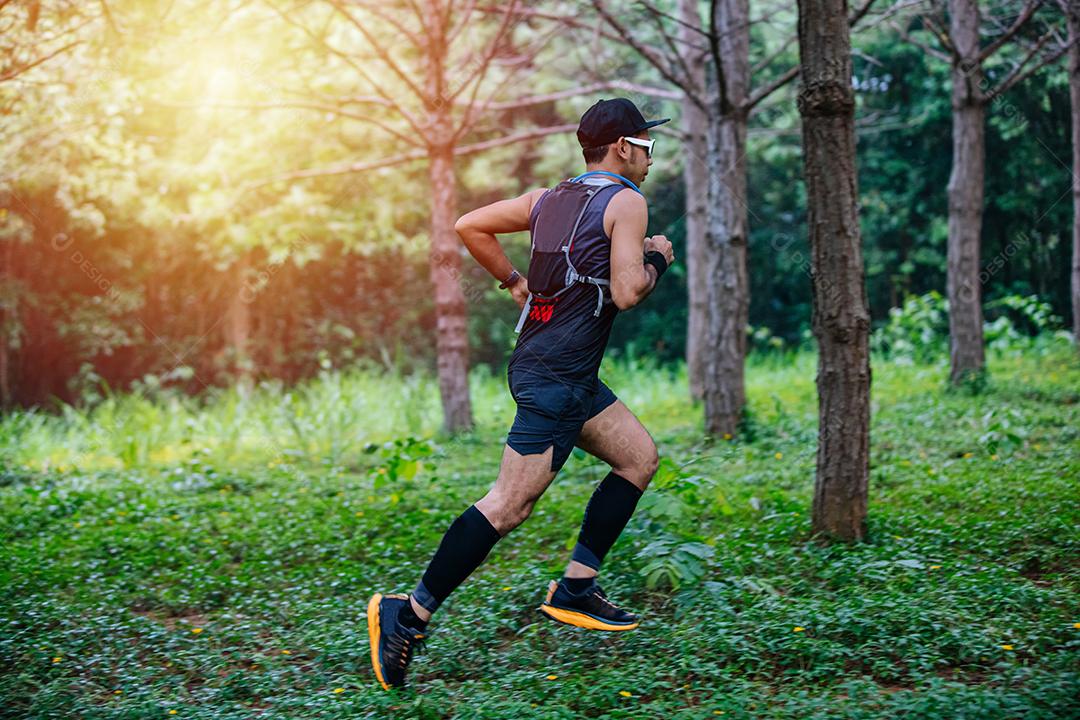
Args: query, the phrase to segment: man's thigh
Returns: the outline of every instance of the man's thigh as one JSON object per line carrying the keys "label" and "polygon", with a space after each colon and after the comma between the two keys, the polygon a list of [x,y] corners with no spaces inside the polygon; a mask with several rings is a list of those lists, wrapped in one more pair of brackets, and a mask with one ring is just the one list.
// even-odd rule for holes
{"label": "man's thigh", "polygon": [[[636,484],[647,483],[656,459],[656,446],[649,433],[638,419],[621,400],[616,400],[596,415],[585,422],[577,441],[579,447],[607,463],[617,472]],[[636,477],[645,474],[649,477]]]}

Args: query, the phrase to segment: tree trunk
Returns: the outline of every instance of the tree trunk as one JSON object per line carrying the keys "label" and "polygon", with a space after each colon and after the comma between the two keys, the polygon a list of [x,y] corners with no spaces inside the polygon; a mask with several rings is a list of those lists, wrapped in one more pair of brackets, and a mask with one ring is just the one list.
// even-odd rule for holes
{"label": "tree trunk", "polygon": [[456,189],[451,146],[431,149],[429,171],[431,190],[431,235],[430,276],[434,291],[436,314],[436,344],[438,376],[444,416],[443,428],[448,432],[457,432],[469,429],[473,424],[468,382],[468,346],[465,298],[459,282],[461,271],[460,241],[453,228],[456,221]]}
{"label": "tree trunk", "polygon": [[429,270],[435,299],[437,372],[443,411],[443,429],[450,434],[471,429],[473,425],[468,379],[468,341],[465,296],[460,285],[461,269],[461,243],[453,227],[457,219],[456,182],[453,161],[453,121],[448,98],[446,70],[448,15],[435,0],[428,0],[424,7],[428,18],[424,88],[427,117],[431,220]]}
{"label": "tree trunk", "polygon": [[981,91],[982,69],[977,57],[980,51],[978,30],[979,16],[976,0],[949,0],[950,34],[960,58],[952,67],[953,158],[948,188],[948,205],[947,294],[949,305],[951,383],[958,384],[969,376],[980,376],[984,370],[983,325],[979,273],[985,156],[984,133],[985,105]]}
{"label": "tree trunk", "polygon": [[706,316],[704,326],[705,361],[704,390],[706,432],[715,435],[735,433],[745,404],[744,366],[746,353],[749,295],[747,271],[746,138],[747,127],[745,106],[749,80],[749,10],[747,0],[721,0],[715,4],[717,30],[723,67],[714,69],[710,98],[715,102],[707,133],[709,166],[708,230],[704,256]]}
{"label": "tree trunk", "polygon": [[[704,371],[707,348],[703,340],[707,312],[705,258],[707,225],[708,173],[706,132],[708,119],[703,109],[685,96],[682,102],[682,121],[685,138],[683,143],[686,220],[686,250],[688,277],[688,319],[686,345],[686,358],[691,400],[701,400],[704,396]],[[693,74],[691,79],[699,96],[705,96],[705,52],[693,49],[690,44],[699,45],[702,37],[689,27],[700,27],[701,21],[695,0],[680,0],[680,19],[686,24],[679,29],[685,44],[683,54]]]}
{"label": "tree trunk", "polygon": [[1073,181],[1072,185],[1074,217],[1072,235],[1071,295],[1073,339],[1076,347],[1080,351],[1080,43],[1080,3],[1069,0],[1067,13],[1069,50],[1069,81],[1071,104],[1071,112]]}
{"label": "tree trunk", "polygon": [[250,256],[246,253],[232,266],[233,291],[230,295],[224,324],[225,346],[225,354],[228,372],[243,386],[250,380],[251,374],[250,342],[251,316],[250,305],[254,300],[254,296],[248,275],[250,264]]}
{"label": "tree trunk", "polygon": [[855,159],[854,110],[847,5],[843,0],[799,0],[798,26],[801,80],[797,103],[801,117],[807,203],[813,301],[812,325],[819,351],[817,386],[819,401],[819,434],[812,529],[840,539],[857,540],[864,538],[868,491],[870,398],[871,373],[868,352],[869,316],[861,251]]}
{"label": "tree trunk", "polygon": [[14,290],[13,252],[16,239],[13,235],[4,239],[4,264],[0,278],[0,410],[5,410],[13,404],[10,382],[10,354],[9,341],[19,333],[17,295]]}

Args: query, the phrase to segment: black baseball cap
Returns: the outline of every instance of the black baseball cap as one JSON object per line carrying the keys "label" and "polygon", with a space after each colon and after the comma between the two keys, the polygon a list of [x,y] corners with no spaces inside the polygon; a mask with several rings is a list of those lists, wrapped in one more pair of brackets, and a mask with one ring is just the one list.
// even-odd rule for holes
{"label": "black baseball cap", "polygon": [[600,99],[584,113],[580,120],[577,135],[579,142],[584,149],[606,145],[624,136],[632,136],[646,129],[668,122],[670,118],[646,121],[638,109],[631,100],[624,98]]}

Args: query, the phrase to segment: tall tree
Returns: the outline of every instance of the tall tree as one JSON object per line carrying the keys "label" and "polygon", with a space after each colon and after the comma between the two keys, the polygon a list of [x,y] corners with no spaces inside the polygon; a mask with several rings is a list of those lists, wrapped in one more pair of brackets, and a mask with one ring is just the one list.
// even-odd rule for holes
{"label": "tall tree", "polygon": [[1059,58],[1067,48],[1067,43],[1058,43],[1054,49],[1028,68],[1029,63],[1054,36],[1056,31],[1052,28],[1035,40],[1019,62],[995,84],[989,81],[984,69],[989,58],[1013,41],[1028,24],[1040,4],[1040,0],[1028,0],[1010,25],[985,46],[981,45],[981,17],[977,0],[948,0],[948,26],[940,21],[935,8],[914,15],[939,47],[924,43],[911,35],[905,27],[894,23],[903,38],[951,66],[952,140],[952,167],[948,187],[947,297],[949,304],[950,356],[950,382],[957,384],[972,376],[981,376],[985,367],[980,272],[981,235],[984,205],[985,157],[985,118],[987,105],[1035,71]]}
{"label": "tall tree", "polygon": [[843,539],[856,540],[864,538],[868,495],[870,396],[871,373],[868,344],[870,320],[865,288],[858,210],[851,53],[846,0],[799,0],[798,30],[801,79],[797,102],[801,119],[811,264],[813,303],[812,325],[819,352],[817,383],[819,403],[819,432],[812,522],[814,530]]}
{"label": "tall tree", "polygon": [[1072,253],[1070,283],[1073,337],[1076,348],[1080,351],[1080,3],[1076,0],[1058,0],[1065,14],[1068,28],[1069,60],[1069,82],[1071,106],[1073,224],[1072,233]]}

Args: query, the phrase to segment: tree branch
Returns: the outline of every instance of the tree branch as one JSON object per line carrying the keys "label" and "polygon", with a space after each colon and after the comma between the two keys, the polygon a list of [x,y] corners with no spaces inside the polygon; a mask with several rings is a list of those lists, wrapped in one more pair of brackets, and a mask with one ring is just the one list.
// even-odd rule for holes
{"label": "tree branch", "polygon": [[[295,171],[245,183],[240,190],[245,191],[277,182],[358,173],[403,164],[428,157],[428,150],[421,149],[373,161]],[[559,133],[576,131],[577,123],[533,129],[528,131],[461,146],[454,148],[454,156],[464,156],[507,145]]]}
{"label": "tree branch", "polygon": [[473,87],[470,93],[471,97],[470,106],[476,95],[478,88],[486,73],[491,60],[497,50],[498,45],[505,33],[517,4],[517,0],[512,0],[503,13],[503,17],[493,39],[488,45],[486,50],[483,54],[482,59],[475,69],[471,72],[457,89],[449,94],[447,99],[452,102],[461,93],[475,80]]}
{"label": "tree branch", "polygon": [[683,97],[680,92],[640,85],[620,80],[610,80],[577,87],[541,95],[524,97],[509,101],[488,103],[480,108],[485,111],[491,110],[495,111],[512,109],[543,104],[607,89],[615,89],[672,100],[679,100]]}
{"label": "tree branch", "polygon": [[469,95],[469,102],[465,107],[465,112],[458,127],[453,131],[451,142],[456,143],[472,126],[472,117],[476,109],[476,98],[479,88],[487,74],[490,63],[507,29],[514,10],[517,6],[517,0],[512,0],[494,36],[491,40],[480,64],[459,89],[449,95],[449,101],[453,102],[471,81],[472,85]]}
{"label": "tree branch", "polygon": [[1013,25],[1004,32],[989,45],[980,52],[976,60],[977,63],[982,63],[1008,42],[1021,28],[1031,17],[1040,3],[1040,0],[1029,0]]}
{"label": "tree branch", "polygon": [[360,65],[346,53],[334,47],[313,32],[305,25],[293,19],[285,12],[280,9],[272,2],[266,3],[280,15],[287,23],[296,27],[326,51],[338,57],[351,67],[368,82],[375,91],[385,102],[390,107],[400,114],[420,137],[425,138],[427,134],[415,116],[394,98]]}
{"label": "tree branch", "polygon": [[80,40],[68,44],[54,51],[34,60],[20,66],[4,71],[0,76],[0,83],[10,80],[47,61],[61,54],[82,43]]}
{"label": "tree branch", "polygon": [[390,14],[384,11],[381,4],[377,2],[365,2],[362,0],[353,0],[352,4],[365,10],[391,25],[407,38],[413,46],[419,48],[424,46],[424,41],[416,34],[404,26],[404,24]]}
{"label": "tree branch", "polygon": [[609,11],[602,0],[590,0],[596,12],[621,36],[621,42],[628,44],[655,67],[665,79],[683,90],[697,104],[703,104],[697,94],[690,78],[678,78],[671,68],[670,59],[654,51],[650,48],[640,43]]}
{"label": "tree branch", "polygon": [[220,109],[253,110],[278,110],[301,109],[330,113],[343,118],[371,124],[398,138],[408,145],[417,148],[424,147],[423,143],[407,135],[376,118],[347,111],[338,106],[312,102],[231,103],[203,103],[193,102],[185,103],[161,101],[156,99],[151,101],[156,105],[162,107],[193,109],[211,108]]}
{"label": "tree branch", "polygon": [[[363,35],[376,54],[398,77],[414,94],[417,99],[422,100],[425,96],[421,90],[402,69],[389,53],[375,38],[362,23],[358,21],[336,0],[327,0],[341,14]],[[422,50],[423,45],[416,45],[417,50]]]}
{"label": "tree branch", "polygon": [[[759,103],[774,92],[788,83],[799,75],[799,66],[793,66],[773,81],[755,93],[752,93],[745,106],[746,111],[748,115]],[[866,0],[848,19],[848,27],[854,27],[867,13],[876,0]]]}
{"label": "tree branch", "polygon": [[894,21],[889,21],[889,25],[897,32],[904,41],[921,49],[925,53],[945,63],[951,64],[953,60],[952,57],[915,39],[899,24]]}
{"label": "tree branch", "polygon": [[993,89],[984,95],[985,102],[989,103],[1040,69],[1056,61],[1075,44],[1080,37],[1063,44],[1048,56],[1024,72],[1019,72],[1051,35],[1054,31],[1053,30],[1043,35],[1031,50],[1017,66]]}

